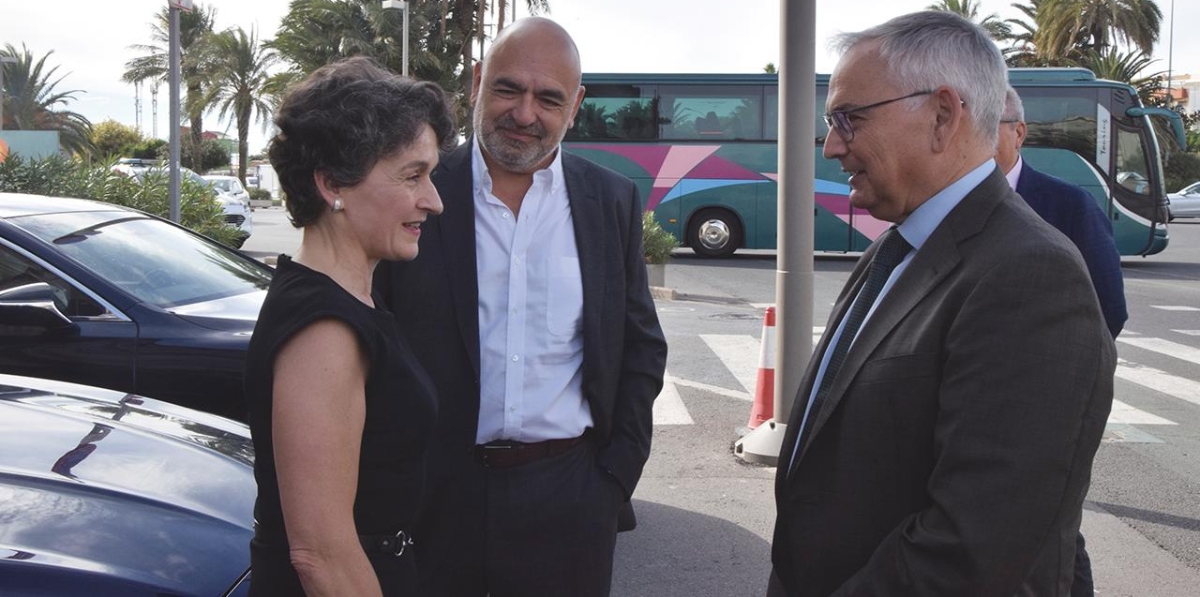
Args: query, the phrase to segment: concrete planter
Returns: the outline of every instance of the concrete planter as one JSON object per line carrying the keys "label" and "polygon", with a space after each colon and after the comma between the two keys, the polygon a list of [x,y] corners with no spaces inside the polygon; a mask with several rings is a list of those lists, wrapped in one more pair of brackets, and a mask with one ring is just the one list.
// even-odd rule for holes
{"label": "concrete planter", "polygon": [[665,272],[666,264],[646,264],[649,286],[654,287],[665,287]]}

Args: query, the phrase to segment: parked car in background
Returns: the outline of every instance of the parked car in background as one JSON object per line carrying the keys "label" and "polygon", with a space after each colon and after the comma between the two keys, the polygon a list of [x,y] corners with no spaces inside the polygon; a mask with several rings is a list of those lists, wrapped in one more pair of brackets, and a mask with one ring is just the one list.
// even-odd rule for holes
{"label": "parked car in background", "polygon": [[[220,205],[225,216],[225,221],[236,228],[241,232],[241,237],[235,246],[239,247],[253,234],[253,219],[248,194],[243,199],[227,193],[214,186],[206,179],[188,168],[180,168],[181,182],[185,180],[202,187],[212,189],[215,199]],[[148,161],[134,158],[121,158],[112,170],[141,181],[148,177],[166,177],[170,174],[167,169],[156,163],[151,165]]]}
{"label": "parked car in background", "polygon": [[168,221],[135,210],[89,200],[0,193],[0,372],[68,381],[139,394],[244,421],[243,386],[244,354],[274,270],[254,259]]}
{"label": "parked car in background", "polygon": [[1175,193],[1170,193],[1167,195],[1168,203],[1168,212],[1170,221],[1179,218],[1200,217],[1200,180],[1187,186]]}
{"label": "parked car in background", "polygon": [[203,179],[208,182],[210,186],[214,188],[218,191],[242,201],[250,209],[250,196],[247,190],[236,176],[214,175],[204,175]]}
{"label": "parked car in background", "polygon": [[146,596],[247,596],[256,484],[253,475],[253,447],[247,426],[232,421],[136,395],[74,384],[0,374],[0,497],[5,518],[0,527],[0,592],[7,596],[89,597],[99,595]]}

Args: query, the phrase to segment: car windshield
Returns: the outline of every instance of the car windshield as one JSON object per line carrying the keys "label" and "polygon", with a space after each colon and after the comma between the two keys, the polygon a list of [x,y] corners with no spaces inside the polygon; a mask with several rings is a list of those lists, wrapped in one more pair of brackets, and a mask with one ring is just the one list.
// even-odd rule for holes
{"label": "car windshield", "polygon": [[243,191],[238,180],[234,179],[218,179],[211,182],[212,185],[219,190],[236,194]]}
{"label": "car windshield", "polygon": [[214,300],[265,289],[270,285],[271,270],[259,263],[204,238],[160,220],[136,212],[108,211],[65,213],[9,218],[9,222],[50,244],[59,252],[145,302],[164,309]]}

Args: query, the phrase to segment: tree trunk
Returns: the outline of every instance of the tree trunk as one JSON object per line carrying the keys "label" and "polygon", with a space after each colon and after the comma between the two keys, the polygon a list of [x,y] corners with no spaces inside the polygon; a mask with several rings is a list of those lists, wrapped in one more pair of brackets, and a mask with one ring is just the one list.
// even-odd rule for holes
{"label": "tree trunk", "polygon": [[479,46],[479,53],[481,60],[484,55],[484,44],[486,35],[484,26],[485,20],[487,3],[486,0],[477,0],[477,16],[475,24]]}
{"label": "tree trunk", "polygon": [[[189,116],[190,132],[190,140],[192,148],[191,157],[191,164],[186,165],[199,173],[199,166],[202,162],[201,155],[201,148],[203,137],[202,110],[197,110]],[[188,84],[187,89],[188,98],[192,99],[200,97],[201,93],[201,88],[199,84]],[[189,101],[184,104],[190,108],[192,102]],[[174,126],[179,126],[179,123],[174,123]]]}
{"label": "tree trunk", "polygon": [[240,110],[237,116],[238,144],[238,178],[245,187],[246,172],[248,159],[248,137],[250,125],[251,107],[248,106]]}

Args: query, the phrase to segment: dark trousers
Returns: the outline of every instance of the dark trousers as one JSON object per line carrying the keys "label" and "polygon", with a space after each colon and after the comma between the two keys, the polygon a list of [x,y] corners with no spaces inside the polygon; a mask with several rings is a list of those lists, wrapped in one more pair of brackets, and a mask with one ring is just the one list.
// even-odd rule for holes
{"label": "dark trousers", "polygon": [[489,468],[477,463],[472,471],[477,492],[469,497],[457,520],[441,529],[430,529],[431,534],[441,534],[451,545],[437,561],[417,563],[423,580],[421,594],[428,597],[605,597],[609,595],[619,506],[624,502],[624,494],[616,480],[596,465],[596,451],[592,441],[584,441],[563,454],[511,468]]}
{"label": "dark trousers", "polygon": [[1094,584],[1092,576],[1092,571],[1089,557],[1086,551],[1084,538],[1081,532],[1077,535],[1076,552],[1076,557],[1074,567],[1074,579],[1071,591],[1071,597],[1094,597]]}

